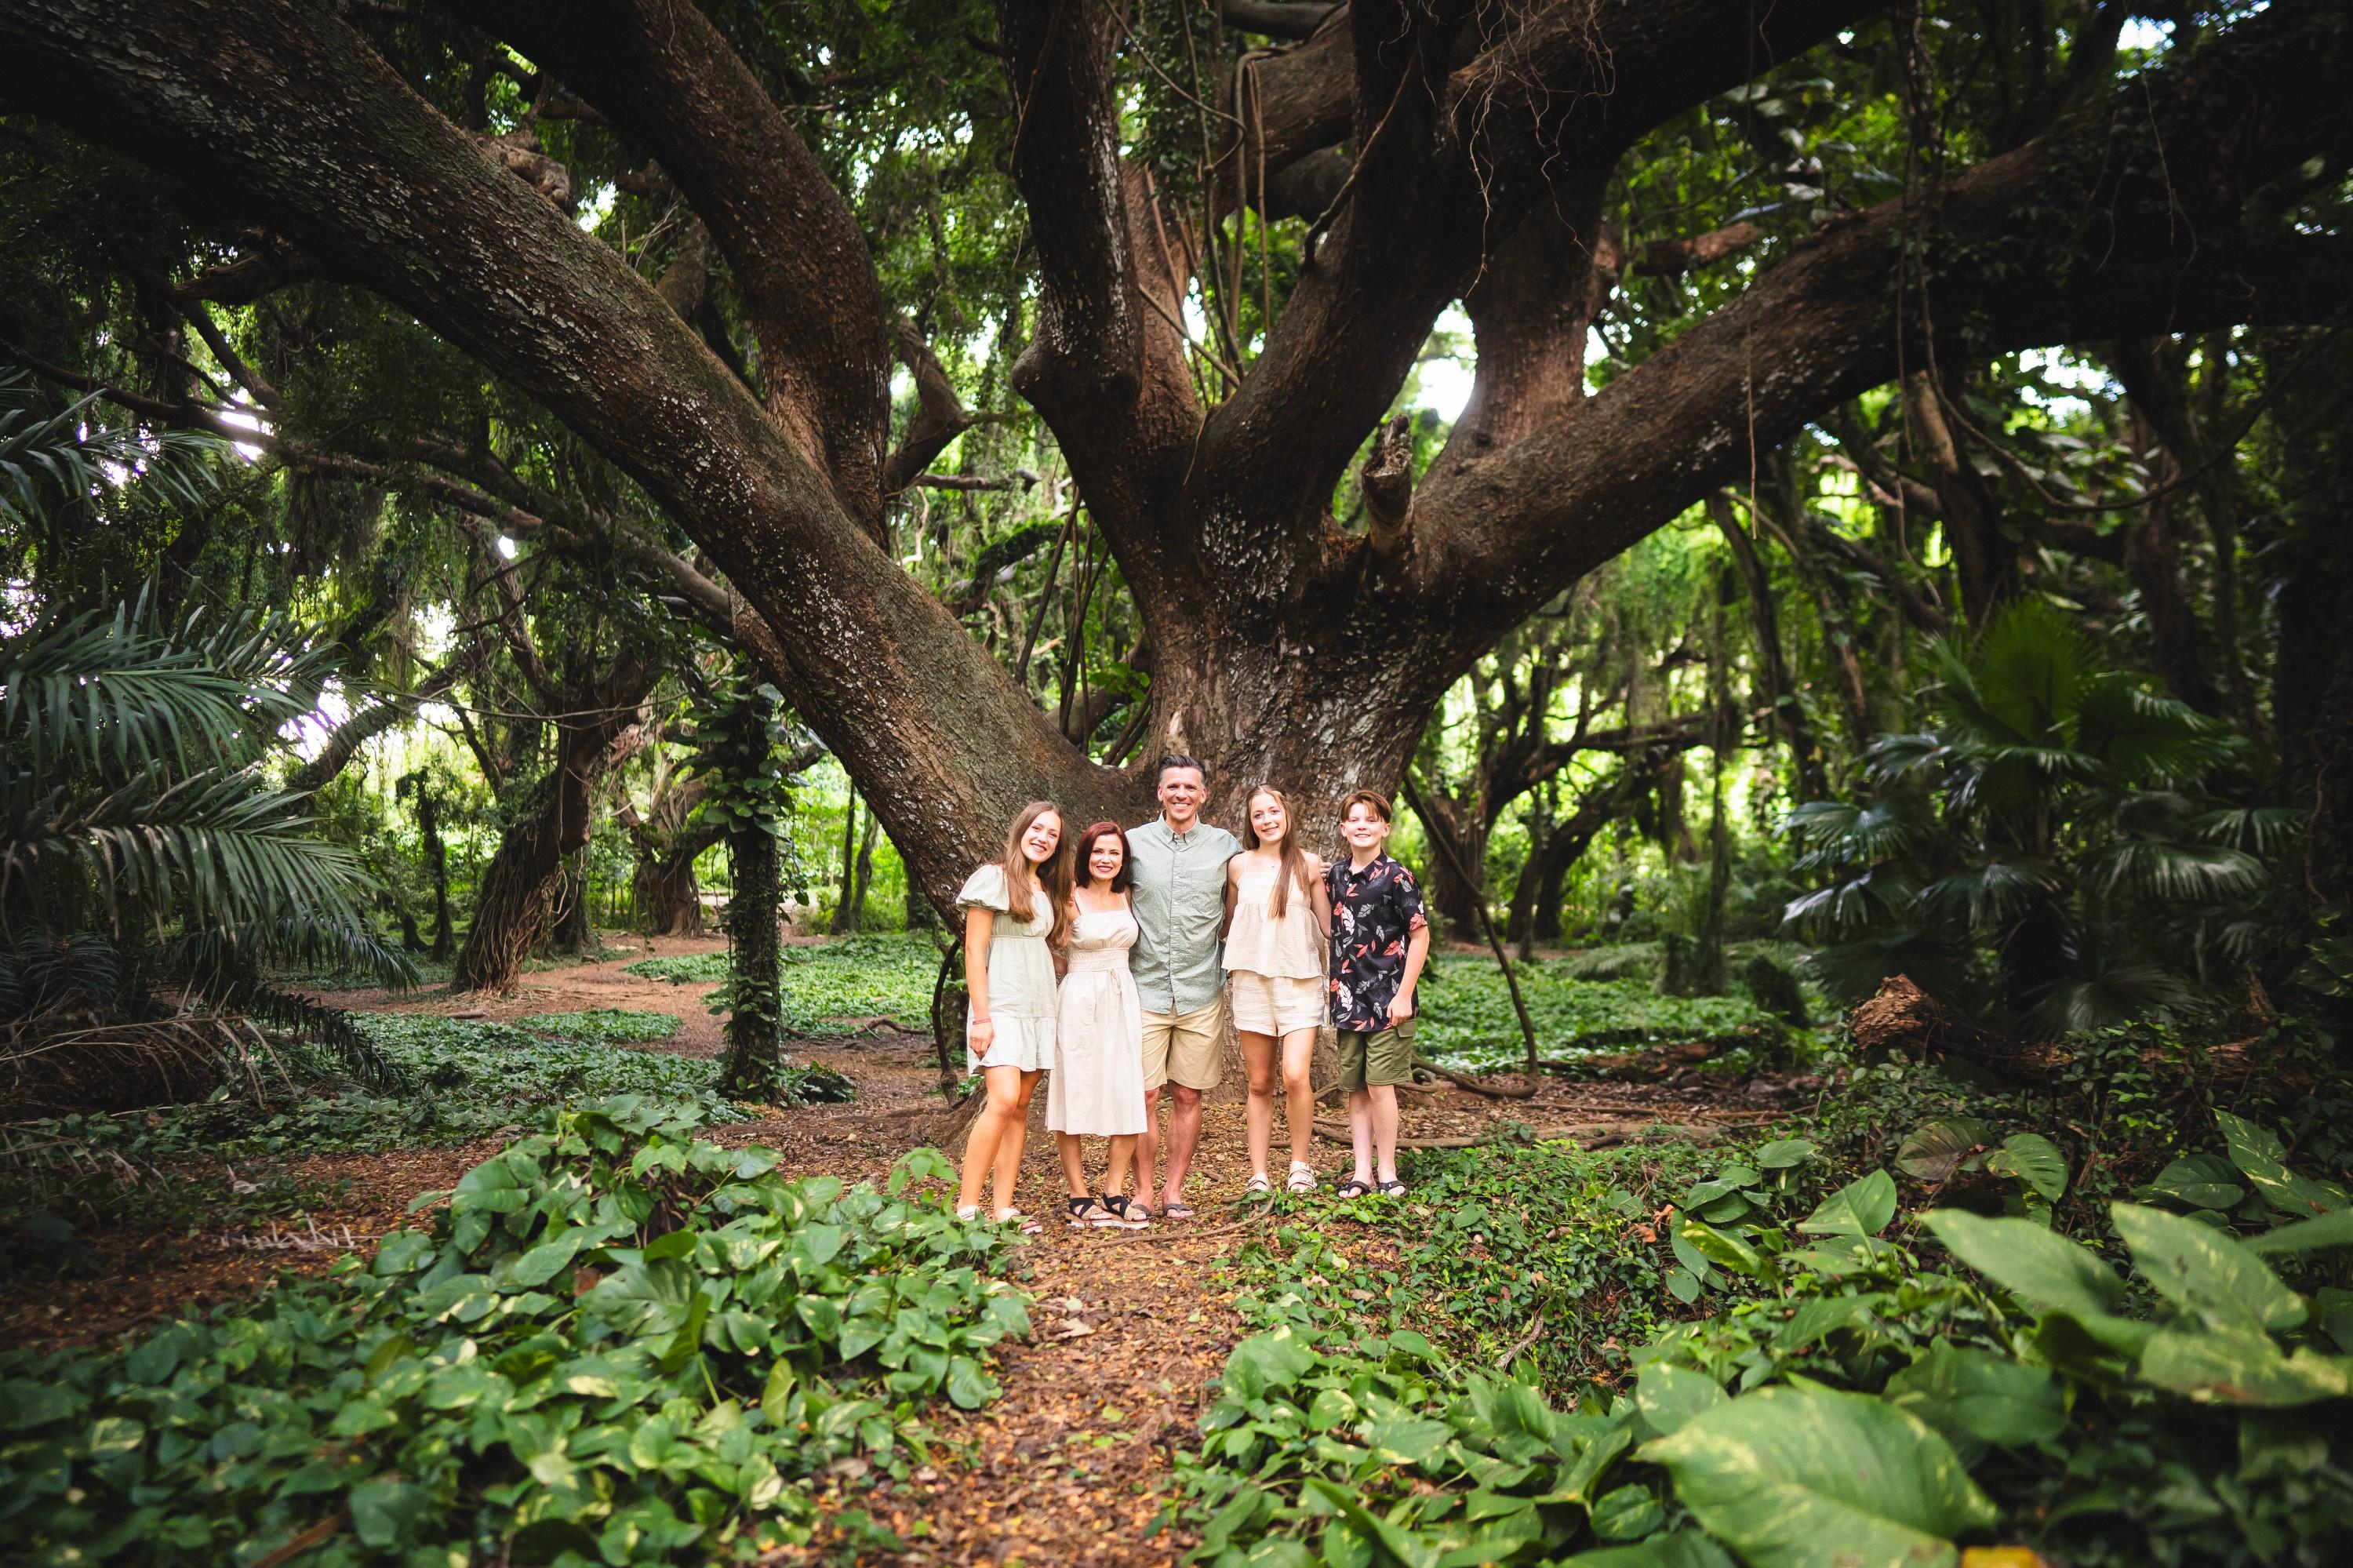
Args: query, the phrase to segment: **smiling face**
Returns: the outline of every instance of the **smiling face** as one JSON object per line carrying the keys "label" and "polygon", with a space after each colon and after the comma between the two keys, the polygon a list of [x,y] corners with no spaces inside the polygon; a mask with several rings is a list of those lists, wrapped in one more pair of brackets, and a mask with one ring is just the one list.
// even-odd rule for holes
{"label": "smiling face", "polygon": [[1278,849],[1287,833],[1289,825],[1287,811],[1282,800],[1271,791],[1261,790],[1253,793],[1249,803],[1249,821],[1261,848],[1270,850]]}
{"label": "smiling face", "polygon": [[1087,857],[1087,866],[1090,883],[1108,888],[1124,863],[1125,855],[1122,839],[1116,834],[1104,832],[1099,834],[1090,845]]}
{"label": "smiling face", "polygon": [[1050,810],[1039,814],[1023,833],[1020,842],[1023,853],[1034,865],[1042,864],[1051,859],[1061,837],[1061,823],[1058,813]]}
{"label": "smiling face", "polygon": [[1205,781],[1200,769],[1189,768],[1171,768],[1162,771],[1157,787],[1157,797],[1169,827],[1179,832],[1187,832],[1198,819],[1206,793]]}
{"label": "smiling face", "polygon": [[1370,804],[1360,801],[1351,805],[1340,827],[1341,837],[1356,852],[1377,853],[1391,832],[1391,824],[1383,819]]}

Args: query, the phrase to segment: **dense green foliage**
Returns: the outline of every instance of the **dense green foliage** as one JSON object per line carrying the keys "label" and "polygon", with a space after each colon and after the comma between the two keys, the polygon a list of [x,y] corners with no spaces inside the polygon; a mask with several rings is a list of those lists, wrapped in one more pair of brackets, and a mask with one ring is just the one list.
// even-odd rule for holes
{"label": "dense green foliage", "polygon": [[676,1014],[602,1008],[572,1012],[531,1014],[517,1021],[517,1027],[590,1044],[644,1042],[667,1039],[677,1033],[680,1022]]}
{"label": "dense green foliage", "polygon": [[995,1396],[981,1358],[1000,1337],[1028,1330],[1023,1295],[990,1277],[999,1255],[915,1188],[944,1167],[927,1152],[902,1160],[882,1192],[819,1176],[786,1181],[763,1150],[724,1150],[695,1138],[696,1117],[627,1097],[567,1109],[466,1174],[427,1229],[399,1231],[323,1285],[288,1287],[251,1311],[173,1324],[123,1350],[0,1359],[0,1542],[13,1561],[203,1563],[312,1539],[311,1562],[450,1563],[476,1555],[530,1562],[689,1562],[805,1538],[814,1514],[807,1478],[846,1457],[897,1473],[924,1453],[917,1412],[940,1393],[968,1409]]}
{"label": "dense green foliage", "polygon": [[[918,937],[871,935],[783,948],[778,1024],[786,1037],[816,1037],[853,1032],[860,1021],[880,1017],[905,1029],[927,1029],[932,990],[939,964],[938,949]],[[625,967],[625,972],[685,984],[724,982],[730,971],[724,953],[645,959]]]}
{"label": "dense green foliage", "polygon": [[[1781,1020],[1746,995],[1677,997],[1661,995],[1648,980],[1581,979],[1579,961],[1572,959],[1537,960],[1515,966],[1518,983],[1537,1033],[1539,1052],[1547,1059],[1572,1060],[1580,1054],[1649,1044],[1699,1042],[1746,1053],[1748,1061],[1786,1043],[1788,1033]],[[1508,1068],[1525,1055],[1519,1025],[1501,974],[1487,957],[1464,955],[1435,958],[1419,997],[1416,1047],[1432,1059],[1461,1066]]]}
{"label": "dense green foliage", "polygon": [[[2353,1224],[2342,1189],[2294,1173],[2271,1134],[2224,1114],[2227,1155],[2175,1166],[2158,1183],[2210,1216],[2241,1201],[2288,1223],[2237,1240],[2214,1224],[2129,1202],[2108,1211],[2116,1244],[2097,1251],[2050,1231],[2045,1218],[1990,1218],[1951,1207],[1900,1218],[1897,1183],[1870,1170],[1804,1211],[1788,1208],[1773,1171],[1803,1170],[1810,1144],[1766,1144],[1662,1212],[1675,1254],[1731,1287],[1713,1316],[1662,1327],[1633,1356],[1631,1387],[1598,1359],[1568,1410],[1542,1391],[1572,1386],[1516,1356],[1544,1336],[1541,1312],[1499,1376],[1475,1340],[1448,1347],[1375,1291],[1328,1243],[1245,1259],[1244,1317],[1258,1331],[1233,1351],[1185,1481],[1204,1514],[1198,1562],[1351,1564],[1568,1561],[1593,1564],[1801,1564],[1831,1560],[1954,1562],[1958,1541],[2027,1544],[2068,1563],[2329,1563],[2347,1548],[2353,1479],[2333,1459],[2353,1372],[2353,1295],[2340,1289]],[[1564,1151],[1482,1155],[1490,1199],[1574,1223],[1576,1194],[1602,1181],[1607,1164]],[[1438,1312],[1507,1294],[1528,1253],[1490,1213],[1458,1213],[1498,1233]],[[1984,1160],[2009,1156],[2019,1188],[2047,1200],[2066,1185],[2066,1163],[2013,1138]],[[1659,1295],[1648,1237],[1609,1266]],[[2129,1254],[2135,1273],[2122,1277],[2103,1250]],[[1451,1171],[1432,1206],[1461,1189]]]}

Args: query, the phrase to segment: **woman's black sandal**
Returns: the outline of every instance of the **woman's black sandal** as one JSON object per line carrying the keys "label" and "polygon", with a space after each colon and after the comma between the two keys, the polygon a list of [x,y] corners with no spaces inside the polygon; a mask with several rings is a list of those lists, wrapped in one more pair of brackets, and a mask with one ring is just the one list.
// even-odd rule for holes
{"label": "woman's black sandal", "polygon": [[1335,1190],[1335,1197],[1344,1201],[1360,1198],[1369,1195],[1376,1190],[1374,1184],[1351,1177],[1337,1185]]}
{"label": "woman's black sandal", "polygon": [[1400,1198],[1408,1194],[1408,1188],[1401,1181],[1392,1180],[1388,1181],[1377,1183],[1377,1190],[1382,1195],[1394,1198]]}

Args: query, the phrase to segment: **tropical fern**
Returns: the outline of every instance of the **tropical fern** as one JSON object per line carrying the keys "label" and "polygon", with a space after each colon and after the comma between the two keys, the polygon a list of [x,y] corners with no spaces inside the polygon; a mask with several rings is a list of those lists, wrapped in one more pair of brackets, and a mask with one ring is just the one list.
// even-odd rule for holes
{"label": "tropical fern", "polygon": [[2225,807],[2197,793],[2216,768],[2249,758],[2249,745],[2228,726],[2152,688],[2138,674],[2104,666],[2097,645],[2061,610],[2042,600],[2025,600],[1994,619],[1973,647],[1947,640],[1931,646],[1933,723],[1923,732],[1879,736],[1866,754],[1874,793],[1862,800],[1810,802],[1790,812],[1784,829],[1800,851],[1796,870],[1820,882],[1785,906],[1786,924],[1830,943],[1808,961],[1815,978],[1834,992],[1862,993],[1896,971],[1961,992],[1983,968],[2021,1026],[2047,1033],[2096,1026],[2149,1012],[2179,1011],[2255,948],[2253,902],[2296,828],[2295,814],[2271,808]]}

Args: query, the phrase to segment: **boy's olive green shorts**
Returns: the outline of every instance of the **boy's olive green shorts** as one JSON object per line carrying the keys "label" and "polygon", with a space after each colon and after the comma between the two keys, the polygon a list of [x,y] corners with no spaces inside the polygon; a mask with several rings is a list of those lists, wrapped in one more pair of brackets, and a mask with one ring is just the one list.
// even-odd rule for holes
{"label": "boy's olive green shorts", "polygon": [[1361,1092],[1371,1086],[1392,1086],[1410,1082],[1414,1021],[1410,1016],[1402,1022],[1378,1032],[1336,1031],[1340,1085],[1349,1094]]}

